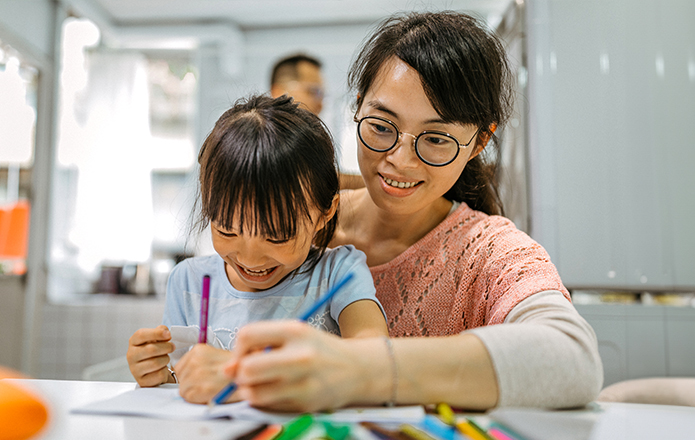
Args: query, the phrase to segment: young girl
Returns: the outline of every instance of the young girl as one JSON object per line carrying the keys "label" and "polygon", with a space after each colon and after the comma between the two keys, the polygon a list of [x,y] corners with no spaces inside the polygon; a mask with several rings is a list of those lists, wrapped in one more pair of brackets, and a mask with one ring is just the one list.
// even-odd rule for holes
{"label": "young girl", "polygon": [[[350,271],[354,277],[338,294],[307,321],[310,325],[344,337],[361,337],[387,335],[383,309],[376,299],[374,285],[363,253],[350,246],[327,249],[336,227],[339,183],[331,137],[321,121],[308,111],[301,109],[288,97],[272,98],[257,96],[238,103],[222,115],[205,141],[199,154],[200,174],[200,229],[210,224],[215,255],[185,259],[175,267],[169,278],[163,325],[155,329],[140,329],[131,337],[127,357],[132,374],[141,386],[154,386],[168,382],[185,381],[186,353],[175,372],[168,367],[170,355],[175,349],[171,333],[183,326],[198,333],[203,275],[210,275],[208,342],[215,347],[231,350],[238,330],[247,323],[261,320],[299,317]],[[221,389],[227,381],[221,374],[214,387]]]}

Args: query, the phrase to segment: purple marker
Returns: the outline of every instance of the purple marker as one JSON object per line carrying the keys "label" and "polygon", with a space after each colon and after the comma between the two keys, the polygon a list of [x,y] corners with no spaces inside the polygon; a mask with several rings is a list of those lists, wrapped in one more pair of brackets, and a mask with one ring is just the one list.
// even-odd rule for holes
{"label": "purple marker", "polygon": [[203,278],[203,283],[201,299],[200,322],[200,330],[198,343],[202,343],[205,344],[207,340],[208,314],[209,304],[210,282],[210,276],[206,274]]}

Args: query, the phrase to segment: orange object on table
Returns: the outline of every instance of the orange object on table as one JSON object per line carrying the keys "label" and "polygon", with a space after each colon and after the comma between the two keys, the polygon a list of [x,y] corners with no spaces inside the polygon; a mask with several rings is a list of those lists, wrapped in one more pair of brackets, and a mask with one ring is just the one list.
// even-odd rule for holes
{"label": "orange object on table", "polygon": [[[0,380],[0,440],[22,440],[29,439],[42,430],[48,420],[48,412],[47,408],[40,398],[28,390],[7,380]],[[20,377],[15,373],[0,366],[0,379],[11,377]]]}

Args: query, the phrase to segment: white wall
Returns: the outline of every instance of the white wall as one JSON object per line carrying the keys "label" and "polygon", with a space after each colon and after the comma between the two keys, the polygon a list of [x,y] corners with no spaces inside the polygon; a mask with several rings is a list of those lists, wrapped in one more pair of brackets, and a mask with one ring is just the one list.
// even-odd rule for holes
{"label": "white wall", "polygon": [[548,250],[568,288],[596,288],[646,290],[695,289],[695,164],[695,3],[689,0],[641,1],[615,0],[591,0],[576,2],[561,0],[538,0],[528,2],[530,138],[532,217],[532,235]]}

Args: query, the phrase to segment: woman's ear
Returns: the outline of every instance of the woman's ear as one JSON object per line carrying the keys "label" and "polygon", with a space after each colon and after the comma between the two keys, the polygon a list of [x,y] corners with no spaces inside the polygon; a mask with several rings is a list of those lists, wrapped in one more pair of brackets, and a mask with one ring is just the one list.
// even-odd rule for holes
{"label": "woman's ear", "polygon": [[477,136],[475,149],[470,156],[468,162],[474,158],[483,151],[490,139],[492,135],[497,129],[497,124],[494,123],[490,125],[488,130],[484,131]]}

